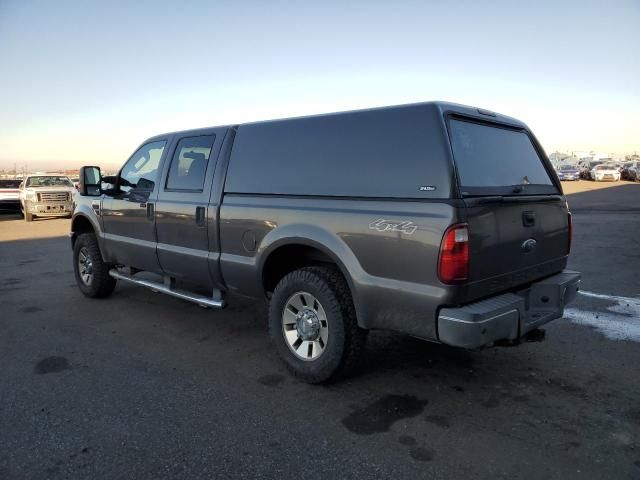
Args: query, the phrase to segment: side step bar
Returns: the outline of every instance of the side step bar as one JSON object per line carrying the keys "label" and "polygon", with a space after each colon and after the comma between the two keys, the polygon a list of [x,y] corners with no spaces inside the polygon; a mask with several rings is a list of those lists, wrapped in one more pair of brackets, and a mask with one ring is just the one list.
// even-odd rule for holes
{"label": "side step bar", "polygon": [[225,302],[222,297],[222,293],[218,290],[214,290],[214,296],[209,297],[180,290],[174,288],[172,280],[167,276],[164,283],[148,280],[135,278],[131,275],[121,272],[115,269],[110,269],[109,275],[118,280],[129,282],[149,288],[154,291],[170,295],[184,300],[193,302],[202,307],[215,308],[225,308]]}

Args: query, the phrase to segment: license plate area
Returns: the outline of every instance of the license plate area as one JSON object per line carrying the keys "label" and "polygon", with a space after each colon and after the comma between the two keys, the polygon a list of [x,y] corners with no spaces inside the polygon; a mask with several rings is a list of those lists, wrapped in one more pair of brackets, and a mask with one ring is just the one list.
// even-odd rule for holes
{"label": "license plate area", "polygon": [[37,211],[43,213],[59,213],[68,211],[66,207],[67,206],[60,204],[62,205],[40,205],[37,207]]}

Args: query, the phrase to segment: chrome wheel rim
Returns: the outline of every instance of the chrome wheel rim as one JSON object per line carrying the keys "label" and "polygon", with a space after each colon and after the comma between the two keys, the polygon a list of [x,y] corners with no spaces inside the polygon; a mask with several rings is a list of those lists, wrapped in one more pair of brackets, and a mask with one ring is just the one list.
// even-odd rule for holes
{"label": "chrome wheel rim", "polygon": [[86,286],[90,285],[93,277],[93,265],[91,257],[86,247],[82,247],[79,252],[78,257],[78,266],[81,280]]}
{"label": "chrome wheel rim", "polygon": [[324,353],[328,341],[329,327],[325,311],[316,297],[307,292],[299,291],[290,296],[285,304],[282,315],[282,329],[285,340],[292,353],[299,359],[306,361],[312,361],[317,359]]}

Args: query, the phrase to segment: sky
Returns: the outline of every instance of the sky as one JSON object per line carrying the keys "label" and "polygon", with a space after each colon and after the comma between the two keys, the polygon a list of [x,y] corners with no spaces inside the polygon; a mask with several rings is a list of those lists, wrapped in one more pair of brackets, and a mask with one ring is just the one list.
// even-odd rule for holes
{"label": "sky", "polygon": [[37,169],[76,168],[87,163],[116,168],[148,137],[167,131],[431,100],[444,100],[481,107],[519,118],[529,125],[549,154],[555,150],[590,150],[622,154],[640,150],[640,0],[503,2],[447,1],[195,1],[157,2],[0,0],[0,169]]}

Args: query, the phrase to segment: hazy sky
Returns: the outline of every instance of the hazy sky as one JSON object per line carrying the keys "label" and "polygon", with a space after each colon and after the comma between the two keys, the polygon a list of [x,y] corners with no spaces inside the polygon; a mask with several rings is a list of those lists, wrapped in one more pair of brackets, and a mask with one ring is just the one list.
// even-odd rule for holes
{"label": "hazy sky", "polygon": [[270,118],[439,99],[480,106],[518,117],[530,125],[549,153],[556,149],[585,149],[621,153],[640,149],[640,1],[538,1],[534,2],[418,1],[273,1],[183,2],[49,1],[40,2],[0,0],[0,168],[13,168],[14,161],[29,168],[76,167],[83,164],[120,165],[146,137],[167,131]]}

